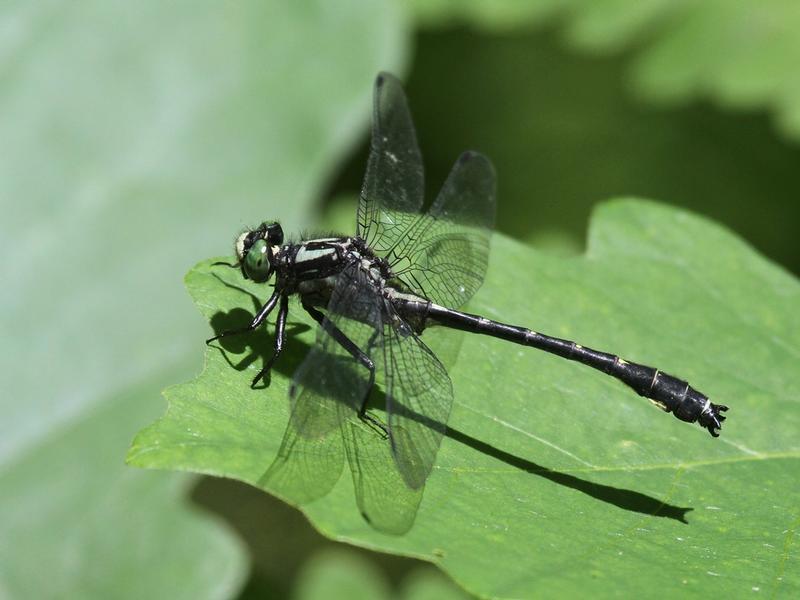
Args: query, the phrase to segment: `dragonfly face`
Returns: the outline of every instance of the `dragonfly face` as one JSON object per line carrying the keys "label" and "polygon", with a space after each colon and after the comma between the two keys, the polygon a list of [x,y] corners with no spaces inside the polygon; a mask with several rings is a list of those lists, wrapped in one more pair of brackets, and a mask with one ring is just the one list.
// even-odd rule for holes
{"label": "dragonfly face", "polygon": [[274,260],[277,249],[283,242],[284,236],[280,224],[264,222],[257,229],[245,231],[238,237],[235,248],[238,260],[244,277],[259,283],[266,282],[274,270]]}

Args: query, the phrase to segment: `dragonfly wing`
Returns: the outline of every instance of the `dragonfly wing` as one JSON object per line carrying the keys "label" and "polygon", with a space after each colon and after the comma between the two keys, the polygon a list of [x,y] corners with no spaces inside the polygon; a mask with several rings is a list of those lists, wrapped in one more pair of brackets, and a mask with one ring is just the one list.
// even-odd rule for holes
{"label": "dragonfly wing", "polygon": [[[285,431],[277,457],[258,481],[258,485],[266,488],[294,504],[304,504],[326,495],[334,486],[340,477],[344,460],[342,436],[338,428],[338,421],[330,424],[331,414],[327,403],[318,401],[310,396],[305,396],[302,402],[296,402]],[[324,432],[324,434],[310,436],[309,431]],[[313,426],[306,425],[311,422],[315,422]]]}
{"label": "dragonfly wing", "polygon": [[[356,500],[362,515],[375,529],[399,535],[412,527],[423,490],[409,487],[399,469],[395,467],[394,453],[389,442],[377,433],[374,427],[361,421],[357,414],[369,390],[368,370],[356,361],[334,336],[334,328],[341,341],[343,336],[373,362],[378,376],[383,372],[381,357],[383,353],[384,335],[388,306],[377,287],[357,262],[340,273],[328,307],[326,320],[321,328],[323,338],[320,344],[328,356],[336,355],[340,359],[322,364],[318,361],[308,361],[308,374],[304,370],[301,379],[306,382],[303,395],[308,395],[308,380],[312,377],[333,397],[337,399],[335,403],[345,449],[352,476]],[[310,424],[303,429],[314,431]]]}
{"label": "dragonfly wing", "polygon": [[359,202],[357,217],[357,235],[365,240],[381,256],[397,243],[419,215],[424,199],[424,174],[422,160],[406,98],[399,80],[387,73],[380,73],[375,81],[372,135],[368,162]]}
{"label": "dragonfly wing", "polygon": [[445,368],[433,353],[419,338],[405,321],[397,316],[384,327],[385,341],[383,351],[383,358],[389,430],[392,451],[400,472],[407,485],[414,490],[422,488],[433,467],[446,427],[453,401],[452,385]]}
{"label": "dragonfly wing", "polygon": [[[370,371],[354,357],[351,351],[331,334],[335,330],[341,336],[346,337],[350,344],[368,357],[382,344],[382,299],[376,288],[370,281],[358,262],[354,262],[339,274],[328,306],[323,325],[318,328],[316,343],[295,373],[290,392],[293,408],[292,417],[298,430],[311,438],[325,433],[340,423],[343,413],[341,406],[357,412],[371,385]],[[297,419],[295,407],[299,404],[313,404],[315,415],[325,415],[322,419]],[[308,411],[300,411],[300,417],[304,417]]]}
{"label": "dragonfly wing", "polygon": [[437,304],[457,308],[467,302],[482,284],[488,263],[490,235],[494,226],[496,207],[496,181],[494,169],[489,159],[479,153],[465,152],[457,160],[436,200],[427,214],[420,217],[408,231],[404,240],[396,246],[389,260],[394,272],[414,290]]}
{"label": "dragonfly wing", "polygon": [[344,459],[341,427],[358,408],[370,387],[370,372],[351,355],[326,329],[335,326],[361,348],[369,349],[370,340],[375,340],[380,332],[380,298],[368,287],[359,265],[355,263],[340,274],[331,299],[324,327],[318,328],[316,342],[295,373],[290,390],[291,414],[278,456],[259,482],[297,503],[307,502],[328,493],[339,478]]}
{"label": "dragonfly wing", "polygon": [[365,519],[375,528],[382,532],[400,535],[407,532],[413,524],[425,488],[410,488],[399,470],[394,468],[395,462],[391,445],[371,428],[363,423],[352,421],[344,425],[343,434],[347,457],[352,477],[358,507]]}
{"label": "dragonfly wing", "polygon": [[481,154],[466,151],[457,161],[436,200],[426,214],[420,215],[424,198],[424,170],[408,105],[401,82],[391,75],[382,72],[375,81],[372,137],[368,162],[357,214],[357,233],[378,255],[387,259],[394,271],[410,288],[437,303],[453,307],[461,306],[477,291],[483,280],[488,259],[489,238],[494,225],[496,203],[495,172],[489,160]]}

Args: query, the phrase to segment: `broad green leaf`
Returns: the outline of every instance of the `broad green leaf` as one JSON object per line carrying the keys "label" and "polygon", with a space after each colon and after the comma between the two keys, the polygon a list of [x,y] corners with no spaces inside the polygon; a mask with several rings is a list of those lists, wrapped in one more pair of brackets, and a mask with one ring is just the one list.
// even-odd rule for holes
{"label": "broad green leaf", "polygon": [[559,24],[569,45],[596,53],[636,48],[630,77],[637,90],[650,100],[660,102],[679,102],[698,97],[712,98],[723,105],[746,109],[768,109],[776,115],[777,125],[787,135],[800,138],[800,75],[796,66],[800,60],[800,44],[796,32],[800,26],[800,5],[794,0],[766,0],[756,3],[745,0],[607,0],[603,2],[577,2],[573,0],[538,0],[530,2],[511,0],[407,0],[420,22],[428,26],[467,21],[477,27],[494,31],[518,30],[552,21]]}
{"label": "broad green leaf", "polygon": [[[0,350],[4,373],[0,403],[0,483],[5,514],[23,515],[26,524],[24,552],[17,551],[22,530],[11,521],[0,534],[0,587],[23,597],[46,597],[45,590],[70,589],[107,598],[114,584],[136,577],[141,590],[166,590],[182,578],[197,597],[227,595],[241,578],[246,560],[231,536],[217,524],[185,511],[176,494],[186,480],[127,473],[123,450],[137,426],[156,416],[157,390],[195,363],[204,327],[188,305],[179,277],[197,257],[228,249],[239,226],[279,213],[290,225],[305,219],[336,158],[367,128],[372,79],[380,69],[397,69],[402,63],[406,31],[394,3],[362,1],[335,8],[323,0],[286,3],[243,2],[82,0],[74,2],[3,3],[0,93],[0,188],[3,297],[0,326],[6,341]],[[112,428],[99,414],[131,414],[143,410],[127,430]],[[46,457],[80,457],[81,461],[63,463],[63,472],[48,473]],[[132,508],[150,519],[119,525]],[[45,564],[50,556],[62,561],[57,568]],[[161,546],[164,550],[157,568],[151,568]]]}
{"label": "broad green leaf", "polygon": [[[586,256],[563,258],[542,254],[499,235],[495,238],[486,282],[468,310],[607,350],[685,378],[731,410],[720,439],[661,412],[614,380],[568,361],[493,339],[468,336],[452,373],[456,399],[449,428],[412,529],[402,537],[381,534],[370,527],[356,511],[350,477],[345,471],[330,494],[301,508],[318,529],[333,538],[375,549],[429,559],[475,595],[496,597],[577,596],[590,589],[599,596],[643,596],[655,589],[690,595],[763,593],[791,597],[800,591],[798,555],[794,542],[800,496],[795,482],[800,460],[798,400],[800,343],[800,284],[723,228],[688,213],[650,203],[630,200],[608,203],[592,219]],[[267,331],[207,351],[205,369],[197,380],[167,389],[167,415],[137,435],[127,460],[138,466],[196,471],[256,483],[275,457],[288,419],[287,380],[313,340],[313,332],[297,306],[291,314],[292,340],[267,389],[251,390],[247,384],[272,348]],[[187,274],[186,283],[199,308],[217,330],[246,321],[266,291],[204,261]]]}

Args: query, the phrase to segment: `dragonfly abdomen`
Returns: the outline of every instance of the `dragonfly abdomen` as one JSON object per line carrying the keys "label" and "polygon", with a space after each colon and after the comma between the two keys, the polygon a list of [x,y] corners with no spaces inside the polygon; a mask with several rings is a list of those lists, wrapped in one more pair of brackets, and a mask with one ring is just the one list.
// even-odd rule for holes
{"label": "dragonfly abdomen", "polygon": [[691,387],[687,382],[654,368],[625,360],[616,355],[587,348],[575,342],[546,335],[524,328],[493,321],[481,316],[464,313],[430,303],[427,307],[427,318],[444,326],[487,335],[542,350],[591,367],[616,378],[630,387],[640,395],[649,399],[666,412],[671,412],[676,418],[688,422],[697,422],[716,437],[725,417],[719,413],[726,411],[727,407],[711,403],[705,395]]}

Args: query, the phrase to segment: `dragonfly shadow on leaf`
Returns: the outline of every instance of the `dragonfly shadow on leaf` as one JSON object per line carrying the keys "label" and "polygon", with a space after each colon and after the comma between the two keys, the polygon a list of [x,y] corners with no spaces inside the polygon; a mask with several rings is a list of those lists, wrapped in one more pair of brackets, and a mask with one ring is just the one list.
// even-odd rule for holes
{"label": "dragonfly shadow on leaf", "polygon": [[[277,461],[292,462],[279,478],[272,477],[270,489],[295,504],[303,504],[327,493],[339,479],[345,456],[350,467],[356,492],[362,496],[361,507],[363,516],[379,529],[396,534],[404,533],[411,527],[423,490],[404,490],[402,478],[386,465],[392,463],[390,444],[369,427],[357,421],[353,407],[342,406],[353,415],[344,422],[343,438],[310,440],[298,435],[293,422],[288,423]],[[549,468],[503,450],[447,425],[445,436],[517,469],[580,492],[590,497],[625,510],[646,515],[669,518],[687,524],[686,514],[693,508],[676,506],[637,491],[600,484]],[[265,364],[273,352],[273,337],[263,324],[257,331],[218,340],[222,356],[235,369],[242,371],[257,361]],[[309,325],[290,321],[287,325],[287,345],[274,368],[289,379],[311,349],[310,345],[298,339],[297,334],[308,331]],[[218,278],[227,286],[246,293],[252,298],[254,309],[252,313],[242,308],[235,308],[228,312],[219,312],[211,317],[211,325],[216,333],[248,326],[262,301],[250,292]],[[440,427],[447,424],[437,423],[401,405],[395,405],[395,411],[427,427]],[[377,385],[370,397],[369,408],[385,417],[385,396]],[[360,368],[354,364],[340,365],[340,372]],[[246,356],[236,363],[229,358],[228,353]],[[293,450],[308,455],[299,459],[290,455]],[[260,484],[267,483],[272,465],[265,473]],[[398,513],[397,518],[390,515],[393,502]],[[312,473],[311,481],[303,482],[304,474]],[[314,390],[322,396],[326,390]],[[303,418],[315,418],[312,413]],[[386,499],[397,498],[395,502]]]}
{"label": "dragonfly shadow on leaf", "polygon": [[[448,425],[444,435],[449,438],[513,467],[543,478],[560,485],[576,490],[593,498],[613,505],[625,510],[652,516],[669,518],[687,524],[686,514],[694,508],[674,506],[666,502],[636,491],[595,483],[570,474],[551,469],[519,456],[510,453],[460,431]],[[429,427],[439,425],[431,422],[428,418],[409,410],[405,407],[397,406],[394,410],[404,413],[407,417]]]}
{"label": "dragonfly shadow on leaf", "polygon": [[[267,363],[273,352],[272,334],[267,330],[270,325],[264,324],[255,331],[241,335],[225,337],[215,341],[213,345],[219,348],[224,359],[230,366],[239,371],[247,370],[251,365],[258,362],[263,365]],[[252,321],[254,314],[242,308],[237,308],[225,313],[216,313],[211,320],[211,325],[216,334],[227,331],[245,327]],[[290,366],[297,366],[303,357],[302,352],[308,349],[309,345],[302,345],[298,352],[297,345],[290,341],[279,359],[272,368],[291,377],[292,371]],[[309,330],[310,326],[304,323],[288,323],[286,329],[288,340],[296,339],[296,336]],[[254,389],[263,389],[269,386],[269,374],[265,381]],[[231,355],[244,356],[236,362],[231,359]]]}
{"label": "dragonfly shadow on leaf", "polygon": [[625,510],[652,516],[669,518],[687,524],[686,513],[694,509],[690,507],[678,507],[640,492],[596,483],[539,465],[527,459],[514,455],[448,426],[445,435],[450,438],[518,469],[580,492],[595,499],[611,504]]}
{"label": "dragonfly shadow on leaf", "polygon": [[[390,444],[370,425],[357,419],[355,407],[337,398],[342,404],[331,412],[331,406],[321,401],[329,391],[321,387],[308,391],[320,401],[306,401],[296,406],[283,435],[278,455],[255,484],[294,505],[305,504],[327,494],[339,480],[345,461],[349,467],[359,508],[365,520],[382,532],[397,535],[407,532],[413,524],[424,490],[406,488],[398,471],[387,466],[393,463]],[[258,330],[216,340],[219,351],[229,365],[241,372],[257,361],[265,365],[274,352],[273,337],[263,324]],[[287,341],[283,352],[273,368],[290,380],[312,348],[296,336],[310,328],[307,324],[287,323]],[[241,308],[214,314],[210,324],[216,333],[247,328],[261,305],[260,299],[248,291],[217,277],[225,286],[250,295],[254,308],[253,313]],[[352,380],[361,368],[350,357],[336,356],[329,365],[340,378],[350,374]],[[369,412],[383,412],[385,398],[377,385],[370,397]],[[245,356],[235,364],[228,354]],[[270,387],[269,382],[255,388]]]}
{"label": "dragonfly shadow on leaf", "polygon": [[[219,348],[224,359],[231,367],[239,371],[244,371],[257,361],[264,366],[274,351],[273,335],[267,330],[273,325],[265,323],[254,331],[242,334],[223,337],[215,341],[214,346]],[[253,313],[238,307],[226,312],[217,312],[210,318],[210,324],[216,335],[228,331],[245,329],[252,321],[255,314],[262,306],[262,300],[248,290],[228,282],[214,273],[214,277],[227,287],[246,294],[250,297],[254,307]],[[298,335],[309,330],[310,326],[304,323],[287,323],[287,345],[279,360],[273,368],[284,374],[291,376],[295,367],[299,364],[308,348],[307,344],[300,349],[292,340],[296,340]],[[257,385],[256,390],[268,387],[269,374],[261,385]],[[237,363],[231,360],[230,355],[245,355]]]}

